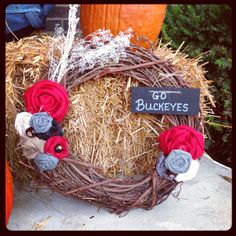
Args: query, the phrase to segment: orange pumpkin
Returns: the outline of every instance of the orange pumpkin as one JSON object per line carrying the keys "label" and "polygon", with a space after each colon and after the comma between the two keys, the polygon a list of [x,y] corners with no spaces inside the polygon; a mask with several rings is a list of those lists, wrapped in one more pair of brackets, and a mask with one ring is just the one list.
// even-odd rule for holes
{"label": "orange pumpkin", "polygon": [[10,216],[12,210],[13,204],[13,179],[11,171],[9,167],[8,161],[6,159],[5,164],[5,214],[6,212],[5,218],[5,222],[6,226],[8,224],[8,220]]}
{"label": "orange pumpkin", "polygon": [[[85,36],[99,29],[110,29],[113,35],[117,35],[121,31],[126,31],[130,26],[135,33],[136,37],[144,36],[154,43],[156,41],[159,34],[161,30],[162,24],[164,20],[167,6],[166,4],[101,4],[81,4],[80,11],[80,20],[81,28],[82,32]],[[146,48],[150,48],[150,44],[141,39],[137,41],[133,36],[131,42],[139,46],[142,46]]]}

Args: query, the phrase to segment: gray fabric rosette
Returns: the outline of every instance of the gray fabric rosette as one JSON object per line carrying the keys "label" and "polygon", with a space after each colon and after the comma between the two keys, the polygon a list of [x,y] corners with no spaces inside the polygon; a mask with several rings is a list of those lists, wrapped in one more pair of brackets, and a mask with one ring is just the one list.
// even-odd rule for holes
{"label": "gray fabric rosette", "polygon": [[34,161],[37,167],[40,171],[44,171],[51,170],[55,169],[59,161],[60,160],[51,155],[46,153],[40,153],[35,157]]}
{"label": "gray fabric rosette", "polygon": [[192,158],[191,154],[182,150],[178,149],[175,150],[173,150],[166,158],[162,153],[157,164],[156,169],[157,172],[159,176],[160,176],[167,179],[172,180],[175,178],[176,174],[184,173],[188,171],[190,167],[192,159]]}
{"label": "gray fabric rosette", "polygon": [[158,161],[156,168],[157,172],[159,175],[159,176],[163,177],[166,171],[165,163],[164,161],[165,157],[162,153]]}
{"label": "gray fabric rosette", "polygon": [[165,165],[165,160],[166,158],[163,153],[162,153],[157,164],[156,169],[157,172],[159,176],[167,179],[172,180],[175,178],[175,175],[171,174],[173,175],[169,175],[167,174],[167,170],[168,170]]}
{"label": "gray fabric rosette", "polygon": [[190,167],[191,161],[192,161],[192,157],[191,154],[185,151],[178,149],[176,149],[171,151],[165,160],[165,167],[171,171],[173,173],[178,174],[187,172]]}
{"label": "gray fabric rosette", "polygon": [[51,128],[53,119],[47,112],[38,112],[40,113],[35,113],[31,116],[30,121],[30,125],[34,130],[37,133],[44,133],[48,131]]}

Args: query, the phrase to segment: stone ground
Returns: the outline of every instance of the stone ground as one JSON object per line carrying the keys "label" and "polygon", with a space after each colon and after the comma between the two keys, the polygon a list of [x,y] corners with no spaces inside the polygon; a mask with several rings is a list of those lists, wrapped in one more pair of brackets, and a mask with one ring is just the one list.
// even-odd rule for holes
{"label": "stone ground", "polygon": [[[197,175],[193,180],[184,182],[182,189],[177,199],[171,194],[166,201],[151,210],[135,209],[130,210],[129,213],[122,217],[114,214],[109,213],[106,209],[100,209],[96,206],[87,202],[57,194],[46,188],[36,190],[24,191],[19,191],[17,186],[15,187],[14,206],[7,228],[14,231],[21,230],[104,230],[226,230],[230,229],[232,222],[232,183],[228,180],[232,178],[232,173],[231,169],[216,162],[206,155],[201,161],[199,170]],[[177,188],[173,193],[179,190]],[[221,177],[226,176],[230,178]]]}

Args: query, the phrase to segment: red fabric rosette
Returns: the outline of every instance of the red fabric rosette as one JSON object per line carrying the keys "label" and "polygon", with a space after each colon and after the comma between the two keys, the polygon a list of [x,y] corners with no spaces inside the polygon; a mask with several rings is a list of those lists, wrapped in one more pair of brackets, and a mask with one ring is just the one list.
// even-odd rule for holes
{"label": "red fabric rosette", "polygon": [[59,83],[48,80],[42,80],[37,82],[29,88],[27,90],[24,95],[26,110],[31,113],[46,112],[48,112],[58,123],[62,122],[62,121],[66,114],[68,110],[69,104],[69,102],[66,89],[60,84]]}
{"label": "red fabric rosette", "polygon": [[175,126],[168,130],[160,134],[159,141],[161,150],[163,151],[165,155],[169,155],[170,152],[175,149],[180,149],[185,151],[191,154],[193,159],[194,160],[198,159],[204,152],[204,138],[202,134],[193,128],[185,125],[181,125],[179,126]]}
{"label": "red fabric rosette", "polygon": [[58,136],[51,136],[46,142],[44,146],[44,152],[50,154],[55,157],[61,160],[67,156],[68,156],[68,141],[64,137]]}

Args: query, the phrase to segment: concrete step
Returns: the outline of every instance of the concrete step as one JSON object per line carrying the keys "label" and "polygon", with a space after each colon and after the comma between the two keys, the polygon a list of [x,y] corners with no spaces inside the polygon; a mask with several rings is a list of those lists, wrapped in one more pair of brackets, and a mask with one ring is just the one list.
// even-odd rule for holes
{"label": "concrete step", "polygon": [[87,202],[72,198],[63,196],[51,191],[47,188],[37,189],[30,189],[26,191],[19,191],[17,186],[15,187],[14,206],[7,228],[10,230],[226,230],[230,229],[232,222],[232,185],[230,180],[232,177],[232,170],[228,167],[222,165],[214,161],[206,154],[200,162],[200,167],[196,177],[193,180],[184,182],[178,198],[173,195],[180,189],[175,189],[166,201],[151,210],[133,209],[123,216],[112,214],[105,209],[96,206]]}

